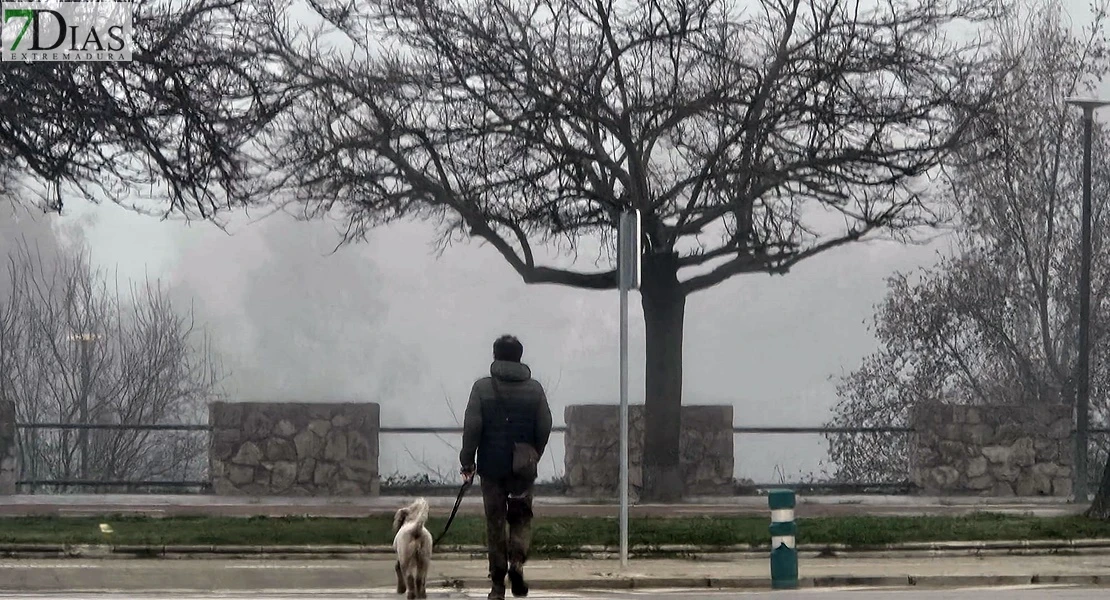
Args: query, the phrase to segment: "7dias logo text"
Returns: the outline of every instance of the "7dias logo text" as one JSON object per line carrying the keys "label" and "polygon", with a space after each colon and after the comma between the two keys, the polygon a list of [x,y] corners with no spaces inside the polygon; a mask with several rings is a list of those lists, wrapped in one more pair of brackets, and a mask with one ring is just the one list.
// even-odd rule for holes
{"label": "7dias logo text", "polygon": [[73,62],[130,61],[132,57],[132,4],[127,2],[72,1],[68,2],[0,2],[1,21],[0,26],[0,62]]}

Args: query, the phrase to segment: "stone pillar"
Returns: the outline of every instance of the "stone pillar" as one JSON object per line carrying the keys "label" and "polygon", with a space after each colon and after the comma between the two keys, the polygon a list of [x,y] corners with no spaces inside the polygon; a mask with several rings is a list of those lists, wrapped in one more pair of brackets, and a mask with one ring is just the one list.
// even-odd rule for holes
{"label": "stone pillar", "polygon": [[1055,496],[1066,497],[1070,495],[1074,461],[1072,408],[1064,404],[971,406],[930,402],[913,407],[910,418],[911,427],[910,458],[911,480],[928,495],[963,494],[994,496]]}
{"label": "stone pillar", "polygon": [[[564,417],[566,425],[564,464],[569,495],[586,498],[616,498],[619,486],[619,405],[572,405],[565,408]],[[733,493],[734,447],[733,424],[733,407],[729,405],[685,406],[681,408],[682,430],[680,464],[685,478],[685,490],[688,495],[719,495]],[[642,490],[643,424],[644,405],[629,405],[629,484],[631,500],[637,501]]]}
{"label": "stone pillar", "polygon": [[16,429],[16,414],[14,401],[0,399],[0,495],[11,495],[16,493],[16,484],[19,474]]}
{"label": "stone pillar", "polygon": [[380,406],[374,403],[238,403],[216,402],[209,405],[209,422],[212,427],[209,454],[210,476],[215,495],[290,496],[376,496],[380,493],[379,449]]}

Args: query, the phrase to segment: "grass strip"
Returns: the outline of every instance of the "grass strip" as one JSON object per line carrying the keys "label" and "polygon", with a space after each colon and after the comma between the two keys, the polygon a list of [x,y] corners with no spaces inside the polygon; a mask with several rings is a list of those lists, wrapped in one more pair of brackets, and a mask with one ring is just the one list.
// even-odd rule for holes
{"label": "grass strip", "polygon": [[[103,517],[26,517],[0,518],[0,543],[39,544],[189,545],[388,545],[392,542],[391,518],[385,516],[360,518],[184,517],[107,516]],[[1077,516],[1057,517],[1034,517],[980,513],[964,516],[910,517],[828,517],[799,519],[799,544],[842,544],[854,546],[909,542],[1028,540],[1068,540],[1110,537],[1110,522]],[[769,543],[768,519],[753,517],[713,517],[631,519],[630,524],[630,544],[635,547],[681,544],[716,547],[743,544],[761,546]],[[539,556],[586,545],[618,545],[619,532],[617,519],[592,517],[542,517],[533,522],[534,550]],[[484,543],[485,523],[478,517],[459,516],[444,543],[464,545]],[[441,531],[446,519],[432,518],[428,526],[435,536]],[[108,523],[114,531],[110,536],[100,532],[99,524]]]}

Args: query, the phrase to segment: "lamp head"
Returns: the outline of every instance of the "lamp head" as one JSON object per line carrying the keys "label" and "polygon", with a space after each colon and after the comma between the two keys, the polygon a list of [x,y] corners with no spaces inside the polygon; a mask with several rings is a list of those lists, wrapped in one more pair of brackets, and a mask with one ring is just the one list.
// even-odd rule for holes
{"label": "lamp head", "polygon": [[1078,97],[1065,98],[1065,103],[1082,108],[1086,111],[1092,111],[1095,109],[1105,106],[1110,105],[1110,100],[1101,100],[1096,98]]}

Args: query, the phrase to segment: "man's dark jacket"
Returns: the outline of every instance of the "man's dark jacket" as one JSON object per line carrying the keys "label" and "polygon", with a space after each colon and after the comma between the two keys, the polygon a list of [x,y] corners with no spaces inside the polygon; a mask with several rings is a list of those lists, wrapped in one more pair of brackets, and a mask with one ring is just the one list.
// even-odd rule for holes
{"label": "man's dark jacket", "polygon": [[[484,478],[497,479],[512,475],[513,450],[516,443],[532,444],[541,457],[550,438],[552,423],[550,408],[542,385],[533,379],[528,366],[518,362],[494,361],[490,368],[491,377],[480,378],[473,385],[465,413],[463,439],[460,461],[464,468],[474,466],[477,452],[477,474]],[[500,398],[495,393],[495,384],[500,392]]]}

